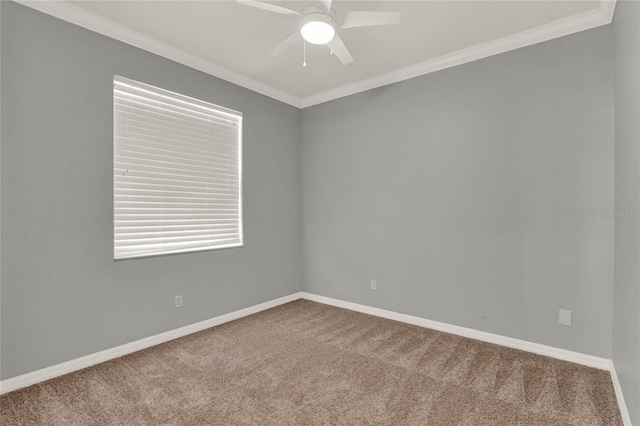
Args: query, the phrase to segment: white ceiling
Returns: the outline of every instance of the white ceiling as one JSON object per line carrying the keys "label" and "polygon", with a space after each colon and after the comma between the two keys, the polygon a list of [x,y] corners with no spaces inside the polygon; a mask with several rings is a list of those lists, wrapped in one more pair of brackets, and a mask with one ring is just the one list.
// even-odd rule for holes
{"label": "white ceiling", "polygon": [[[516,0],[504,1],[333,1],[333,8],[339,18],[347,10],[396,11],[401,13],[400,25],[348,29],[339,32],[355,61],[345,67],[323,46],[307,45],[307,67],[302,66],[302,41],[276,58],[269,53],[281,42],[298,29],[298,17],[277,14],[227,1],[213,1],[89,1],[21,2],[42,11],[164,56],[299,107],[307,106],[437,70],[611,22],[615,2],[609,0],[533,1]],[[314,1],[271,1],[300,12]]]}

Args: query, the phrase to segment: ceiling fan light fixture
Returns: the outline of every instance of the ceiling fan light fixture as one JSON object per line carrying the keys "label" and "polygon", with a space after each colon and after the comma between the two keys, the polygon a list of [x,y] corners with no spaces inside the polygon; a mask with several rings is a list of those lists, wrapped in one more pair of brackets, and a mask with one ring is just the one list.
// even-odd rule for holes
{"label": "ceiling fan light fixture", "polygon": [[335,22],[332,17],[323,13],[313,13],[303,17],[300,26],[300,31],[304,40],[312,44],[318,44],[320,45],[329,43],[333,38],[335,34]]}

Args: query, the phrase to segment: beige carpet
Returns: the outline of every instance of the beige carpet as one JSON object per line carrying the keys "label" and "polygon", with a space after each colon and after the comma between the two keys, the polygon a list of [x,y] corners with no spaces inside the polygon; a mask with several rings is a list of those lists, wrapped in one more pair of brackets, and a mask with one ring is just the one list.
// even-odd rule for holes
{"label": "beige carpet", "polygon": [[301,300],[2,396],[0,402],[1,425],[363,425],[607,425],[622,425],[609,373],[553,359],[307,301]]}

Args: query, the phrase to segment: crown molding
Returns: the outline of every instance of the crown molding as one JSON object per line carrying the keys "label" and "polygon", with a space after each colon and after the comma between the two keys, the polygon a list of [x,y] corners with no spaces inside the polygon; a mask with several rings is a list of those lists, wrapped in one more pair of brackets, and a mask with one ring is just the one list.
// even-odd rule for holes
{"label": "crown molding", "polygon": [[618,0],[601,0],[599,10],[604,18],[607,22],[605,23],[611,23],[613,20],[615,9]]}
{"label": "crown molding", "polygon": [[273,87],[188,53],[110,20],[89,12],[65,1],[43,1],[13,0],[15,2],[95,32],[158,55],[237,85],[264,95],[293,106],[300,108],[302,99],[289,93]]}
{"label": "crown molding", "polygon": [[498,39],[483,43],[412,65],[312,95],[302,99],[301,109],[376,88],[478,60],[502,53],[572,34],[611,23],[615,7],[616,0],[601,0],[600,7],[592,10]]}
{"label": "crown molding", "polygon": [[575,33],[611,23],[614,15],[616,0],[601,0],[599,8],[566,18],[498,39],[483,43],[409,66],[361,80],[302,98],[271,86],[188,53],[140,33],[115,22],[86,11],[65,1],[43,1],[13,0],[13,1],[79,26],[142,49],[272,98],[299,108],[304,108],[434,72]]}

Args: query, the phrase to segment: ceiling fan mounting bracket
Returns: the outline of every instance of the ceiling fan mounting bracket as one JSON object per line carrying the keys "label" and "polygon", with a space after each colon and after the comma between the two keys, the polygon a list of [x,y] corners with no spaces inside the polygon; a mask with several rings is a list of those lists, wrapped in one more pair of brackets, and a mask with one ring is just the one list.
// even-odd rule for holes
{"label": "ceiling fan mounting bracket", "polygon": [[304,17],[311,14],[315,14],[317,13],[326,15],[330,17],[336,22],[337,22],[337,15],[334,9],[330,9],[330,11],[328,12],[319,7],[315,5],[309,5],[303,9],[301,15]]}

